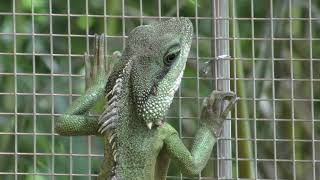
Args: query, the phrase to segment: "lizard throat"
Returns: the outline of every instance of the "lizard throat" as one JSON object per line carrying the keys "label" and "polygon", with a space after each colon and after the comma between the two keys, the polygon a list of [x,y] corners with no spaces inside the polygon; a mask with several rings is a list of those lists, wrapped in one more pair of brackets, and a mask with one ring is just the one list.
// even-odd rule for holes
{"label": "lizard throat", "polygon": [[179,87],[179,86],[181,82],[185,66],[183,66],[179,72],[178,74],[169,74],[169,73],[159,82],[155,84],[154,85],[151,89],[149,93],[149,95],[143,103],[139,102],[138,103],[138,113],[142,115],[142,117],[146,124],[149,129],[150,129],[155,125],[159,127],[161,127],[163,124],[165,120],[165,116],[172,102],[175,93]]}

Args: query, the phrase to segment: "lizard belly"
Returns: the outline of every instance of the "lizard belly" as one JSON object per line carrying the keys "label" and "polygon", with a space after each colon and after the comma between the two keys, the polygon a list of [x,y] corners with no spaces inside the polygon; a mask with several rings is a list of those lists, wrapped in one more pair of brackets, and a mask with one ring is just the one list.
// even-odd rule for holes
{"label": "lizard belly", "polygon": [[125,140],[118,142],[119,161],[116,167],[116,177],[120,179],[135,179],[139,180],[141,179],[150,180],[154,179],[156,161],[159,153],[163,145],[163,140],[156,135],[158,134],[154,132],[150,132],[143,135],[140,133],[135,133],[130,136],[127,136]]}
{"label": "lizard belly", "polygon": [[116,176],[117,180],[128,180],[126,179],[135,180],[153,180],[154,177],[152,176],[153,174],[153,172],[149,172],[143,167],[130,167],[126,166],[128,167],[117,167]]}

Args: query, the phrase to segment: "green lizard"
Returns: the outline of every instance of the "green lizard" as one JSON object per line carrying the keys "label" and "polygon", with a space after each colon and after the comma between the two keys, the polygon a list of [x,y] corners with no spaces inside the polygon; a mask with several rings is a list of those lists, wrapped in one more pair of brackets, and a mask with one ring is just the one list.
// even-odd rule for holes
{"label": "green lizard", "polygon": [[[62,135],[97,135],[102,134],[105,140],[105,158],[98,179],[126,180],[131,179],[161,180],[166,178],[170,158],[178,165],[184,173],[192,175],[199,174],[206,164],[229,111],[233,108],[236,101],[236,94],[228,92],[213,91],[209,97],[204,100],[201,113],[201,124],[196,134],[191,152],[183,144],[176,130],[164,121],[164,117],[179,86],[184,70],[191,44],[193,31],[192,23],[186,18],[174,18],[157,24],[140,26],[136,28],[130,33],[123,53],[113,68],[111,75],[107,75],[105,63],[104,35],[97,36],[96,40],[93,67],[91,68],[88,56],[85,54],[86,74],[86,83],[92,82],[86,93],[75,101],[67,111],[56,123],[55,131]],[[105,97],[107,101],[104,112],[98,118],[88,115],[88,112],[98,99]]]}

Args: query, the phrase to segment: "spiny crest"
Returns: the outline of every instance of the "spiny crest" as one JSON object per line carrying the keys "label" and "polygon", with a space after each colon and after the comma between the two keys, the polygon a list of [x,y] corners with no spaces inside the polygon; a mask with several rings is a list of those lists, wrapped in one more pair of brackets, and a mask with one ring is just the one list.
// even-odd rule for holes
{"label": "spiny crest", "polygon": [[113,157],[113,162],[114,164],[112,170],[112,176],[116,175],[115,174],[115,167],[117,160],[117,135],[115,130],[118,119],[119,121],[120,103],[121,94],[124,84],[124,79],[126,76],[127,78],[130,73],[131,68],[132,60],[129,60],[126,64],[122,72],[118,77],[112,90],[107,93],[106,98],[108,98],[108,101],[104,108],[105,109],[99,118],[99,122],[100,126],[99,130],[98,130],[101,134],[106,133],[108,134],[108,140],[111,148],[111,152]]}
{"label": "spiny crest", "polygon": [[108,102],[105,107],[104,111],[99,118],[99,124],[101,124],[99,130],[97,130],[101,133],[107,132],[115,127],[115,123],[118,118],[119,118],[118,114],[119,110],[119,102],[121,94],[121,92],[123,88],[123,81],[124,77],[128,77],[129,74],[131,69],[132,60],[129,60],[126,64],[124,68],[122,73],[120,74],[116,80],[115,84],[112,89],[112,90],[107,93],[106,98],[108,98]]}

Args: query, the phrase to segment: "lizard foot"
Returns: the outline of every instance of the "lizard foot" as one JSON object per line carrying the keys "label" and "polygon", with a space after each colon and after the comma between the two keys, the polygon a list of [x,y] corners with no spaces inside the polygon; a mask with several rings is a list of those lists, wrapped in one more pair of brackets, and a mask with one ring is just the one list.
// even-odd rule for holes
{"label": "lizard foot", "polygon": [[233,92],[213,91],[210,95],[209,97],[205,98],[203,102],[202,107],[201,115],[202,123],[209,126],[213,129],[215,136],[220,136],[224,121],[226,120],[227,116],[232,108],[233,108],[237,100],[236,94]]}

